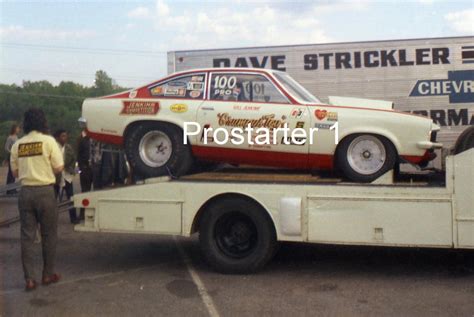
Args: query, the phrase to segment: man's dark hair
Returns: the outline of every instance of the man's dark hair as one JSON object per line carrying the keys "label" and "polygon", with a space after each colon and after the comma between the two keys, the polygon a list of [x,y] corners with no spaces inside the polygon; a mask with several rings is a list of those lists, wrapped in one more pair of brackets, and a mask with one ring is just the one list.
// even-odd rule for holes
{"label": "man's dark hair", "polygon": [[43,111],[41,109],[37,108],[29,108],[24,114],[23,129],[26,135],[32,131],[37,131],[43,133],[48,133],[48,130],[47,121]]}
{"label": "man's dark hair", "polygon": [[57,129],[53,135],[56,139],[60,137],[62,133],[67,133],[67,131],[65,129],[61,128],[59,129]]}
{"label": "man's dark hair", "polygon": [[10,135],[14,135],[15,134],[18,127],[18,125],[19,124],[15,123],[13,124],[12,125],[10,131]]}

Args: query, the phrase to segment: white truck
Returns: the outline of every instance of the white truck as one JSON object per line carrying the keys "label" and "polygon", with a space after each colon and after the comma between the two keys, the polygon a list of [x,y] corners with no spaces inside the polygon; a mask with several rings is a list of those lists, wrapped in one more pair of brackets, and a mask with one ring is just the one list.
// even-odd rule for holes
{"label": "white truck", "polygon": [[208,263],[218,271],[228,273],[245,273],[260,269],[270,260],[275,252],[278,241],[308,242],[313,243],[469,249],[474,248],[474,148],[446,158],[445,171],[441,180],[427,178],[414,181],[415,177],[403,180],[394,180],[392,170],[370,184],[349,183],[338,180],[291,173],[261,171],[255,174],[238,171],[201,173],[174,179],[163,177],[146,180],[144,184],[74,195],[74,207],[85,208],[85,221],[74,229],[78,231],[173,235],[190,236],[198,232],[203,253]]}

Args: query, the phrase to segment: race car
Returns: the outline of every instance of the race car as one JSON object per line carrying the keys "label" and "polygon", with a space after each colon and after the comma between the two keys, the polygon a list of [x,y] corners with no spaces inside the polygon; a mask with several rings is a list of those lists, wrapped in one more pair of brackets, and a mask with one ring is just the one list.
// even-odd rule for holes
{"label": "race car", "polygon": [[179,176],[190,172],[195,162],[201,161],[314,170],[325,170],[338,169],[348,178],[357,182],[371,182],[393,168],[397,164],[405,162],[423,166],[434,157],[433,149],[441,147],[436,141],[436,132],[440,129],[431,119],[393,110],[393,103],[389,102],[343,97],[329,97],[329,104],[323,103],[285,72],[266,69],[238,68],[212,68],[179,72],[147,85],[128,91],[104,97],[86,99],[83,103],[81,120],[86,124],[88,136],[99,141],[123,146],[132,169],[146,178],[167,175]]}

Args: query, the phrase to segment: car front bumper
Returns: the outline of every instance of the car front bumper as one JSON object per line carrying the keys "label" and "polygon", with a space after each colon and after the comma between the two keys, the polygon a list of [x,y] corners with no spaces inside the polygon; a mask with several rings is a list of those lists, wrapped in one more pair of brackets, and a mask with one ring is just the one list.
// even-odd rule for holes
{"label": "car front bumper", "polygon": [[417,142],[417,147],[421,149],[435,149],[442,148],[443,146],[443,144],[441,143],[429,141],[420,141],[422,142]]}

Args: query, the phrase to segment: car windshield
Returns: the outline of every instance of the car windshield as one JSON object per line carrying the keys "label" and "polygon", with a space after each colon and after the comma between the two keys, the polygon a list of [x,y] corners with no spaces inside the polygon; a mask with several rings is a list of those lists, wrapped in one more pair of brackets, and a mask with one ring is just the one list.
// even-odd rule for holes
{"label": "car windshield", "polygon": [[307,103],[312,103],[321,104],[320,100],[309,92],[289,75],[287,73],[279,72],[274,72],[274,75],[277,79],[284,87],[287,91],[298,99]]}

